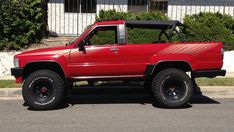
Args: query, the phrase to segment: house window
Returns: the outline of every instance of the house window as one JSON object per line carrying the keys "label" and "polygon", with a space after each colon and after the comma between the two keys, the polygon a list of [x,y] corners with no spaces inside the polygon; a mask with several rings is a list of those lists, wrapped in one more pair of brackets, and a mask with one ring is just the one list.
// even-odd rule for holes
{"label": "house window", "polygon": [[65,0],[65,12],[70,13],[96,13],[96,4],[97,6],[96,0]]}
{"label": "house window", "polygon": [[166,0],[128,0],[128,11],[136,13],[145,12],[145,11],[152,12],[156,11],[159,12],[167,13],[167,11],[168,1]]}
{"label": "house window", "polygon": [[128,0],[128,11],[135,13],[139,13],[142,12],[147,11],[147,0]]}
{"label": "house window", "polygon": [[153,0],[149,1],[149,6],[148,4],[149,8],[149,11],[152,12],[160,12],[167,13],[168,5],[168,1],[164,0]]}

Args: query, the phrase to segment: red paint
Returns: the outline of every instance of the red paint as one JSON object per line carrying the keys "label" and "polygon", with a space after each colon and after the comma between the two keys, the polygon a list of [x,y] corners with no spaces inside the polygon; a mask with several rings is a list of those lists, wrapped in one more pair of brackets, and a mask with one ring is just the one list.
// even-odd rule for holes
{"label": "red paint", "polygon": [[[118,45],[118,44],[99,46],[86,46],[86,51],[84,52],[78,50],[77,45],[95,26],[99,25],[103,25],[124,24],[124,21],[120,20],[118,21],[112,21],[98,22],[93,25],[88,29],[73,43],[67,46],[58,47],[52,48],[48,48],[24,52],[15,56],[15,57],[19,58],[19,67],[24,68],[27,64],[31,62],[46,61],[50,61],[57,62],[61,66],[64,71],[67,78],[85,76],[116,76],[127,75],[125,76],[143,75],[146,68],[147,64],[156,64],[162,61],[184,61],[190,64],[193,70],[221,69],[223,63],[223,59],[221,54],[222,42],[207,42],[177,43],[169,44],[171,43],[163,44],[124,44]],[[15,82],[22,82],[22,77],[18,77]],[[117,51],[112,51],[113,49],[117,49]]]}
{"label": "red paint", "polygon": [[22,76],[18,77],[17,77],[15,82],[18,83],[22,83]]}

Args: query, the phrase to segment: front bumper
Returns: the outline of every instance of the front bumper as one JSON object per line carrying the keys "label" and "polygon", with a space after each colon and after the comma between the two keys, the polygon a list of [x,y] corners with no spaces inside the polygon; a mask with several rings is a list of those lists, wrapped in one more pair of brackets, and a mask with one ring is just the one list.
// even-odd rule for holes
{"label": "front bumper", "polygon": [[22,68],[11,68],[11,75],[15,77],[15,78],[20,77],[22,76],[23,70]]}
{"label": "front bumper", "polygon": [[192,74],[193,78],[202,77],[206,77],[213,78],[217,76],[225,76],[226,74],[226,70],[200,70],[198,71],[193,71]]}

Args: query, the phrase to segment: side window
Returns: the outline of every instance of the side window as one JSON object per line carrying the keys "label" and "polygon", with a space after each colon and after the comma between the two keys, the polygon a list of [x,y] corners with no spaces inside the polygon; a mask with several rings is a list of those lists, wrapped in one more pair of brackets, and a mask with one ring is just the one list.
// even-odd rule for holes
{"label": "side window", "polygon": [[129,28],[127,29],[128,37],[128,43],[139,44],[145,44],[158,43],[159,35],[161,31],[161,29],[153,29],[137,28]]}
{"label": "side window", "polygon": [[87,46],[88,45],[100,45],[113,44],[117,44],[117,26],[107,26],[103,27],[97,27],[92,31],[91,32],[86,38],[85,41]]}
{"label": "side window", "polygon": [[172,32],[170,29],[157,29],[139,28],[128,28],[128,43],[137,44],[144,44],[161,43],[170,43],[181,42],[181,40],[177,33],[173,30]]}

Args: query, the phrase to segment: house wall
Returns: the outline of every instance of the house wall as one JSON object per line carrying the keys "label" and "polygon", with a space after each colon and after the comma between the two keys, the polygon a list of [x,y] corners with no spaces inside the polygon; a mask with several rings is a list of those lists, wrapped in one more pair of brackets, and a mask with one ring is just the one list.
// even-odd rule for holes
{"label": "house wall", "polygon": [[50,0],[48,4],[48,27],[50,32],[54,34],[61,35],[73,36],[74,35],[81,34],[87,26],[92,24],[95,20],[96,16],[100,10],[106,10],[115,9],[118,11],[127,11],[127,0],[97,0],[97,14],[95,13],[65,13],[64,10],[65,9],[64,4],[64,0]]}
{"label": "house wall", "polygon": [[[48,24],[49,30],[53,33],[58,35],[61,36],[65,35],[66,36],[76,36],[77,34],[81,34],[87,26],[93,23],[100,10],[107,10],[114,9],[118,11],[122,11],[124,12],[128,11],[128,5],[127,7],[128,0],[97,0],[97,5],[96,12],[98,13],[65,13],[64,10],[64,0],[50,0],[48,4]],[[167,14],[172,20],[176,20],[183,21],[184,16],[186,15],[190,15],[195,14],[201,12],[218,12],[228,14],[232,16],[234,16],[234,0],[168,0],[168,10]]]}
{"label": "house wall", "polygon": [[228,14],[232,16],[234,16],[234,0],[168,0],[168,15],[172,20],[176,20],[183,21],[183,19],[185,15],[189,15],[196,14],[200,12],[219,12],[223,14]]}

